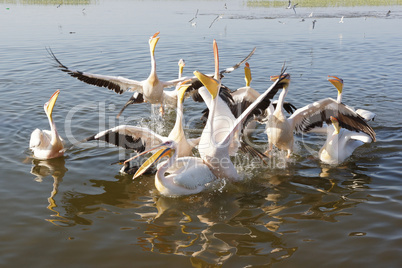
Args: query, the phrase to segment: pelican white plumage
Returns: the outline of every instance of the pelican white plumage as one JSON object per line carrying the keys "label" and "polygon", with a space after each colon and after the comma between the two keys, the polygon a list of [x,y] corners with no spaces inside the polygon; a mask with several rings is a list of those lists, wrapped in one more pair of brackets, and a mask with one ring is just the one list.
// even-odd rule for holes
{"label": "pelican white plumage", "polygon": [[[283,81],[285,81],[283,89],[278,99],[278,103],[274,112],[269,114],[267,119],[266,128],[268,139],[269,147],[266,153],[269,153],[273,148],[274,144],[278,149],[287,151],[287,157],[290,157],[293,150],[294,142],[294,132],[307,132],[316,127],[322,127],[324,123],[330,123],[330,116],[337,116],[342,123],[342,127],[358,132],[363,132],[367,134],[375,141],[375,131],[369,126],[367,124],[362,117],[355,113],[355,110],[331,98],[322,99],[298,109],[288,118],[284,115],[283,102],[288,91],[288,87],[290,82],[290,75],[285,73]],[[278,76],[274,76],[270,78],[273,80],[278,79]]]}
{"label": "pelican white plumage", "polygon": [[[233,98],[233,102],[232,106],[237,106],[236,109],[237,114],[235,116],[242,113],[245,109],[261,95],[260,93],[250,86],[252,79],[250,66],[247,61],[244,68],[245,74],[245,78],[246,86],[239,88],[231,93]],[[267,112],[273,111],[277,104],[277,101],[270,102],[263,102],[258,105],[256,110],[254,111],[252,119],[247,120],[244,125],[241,132],[245,135],[250,135],[254,131],[256,127],[256,121]],[[284,102],[284,109],[291,115],[296,108],[293,104],[288,102]],[[270,101],[276,93],[276,91],[271,91],[272,93],[268,98]]]}
{"label": "pelican white plumage", "polygon": [[[144,101],[143,95],[141,93],[137,92],[136,91],[133,95],[126,103],[119,112],[116,118],[119,118],[123,112],[129,105],[139,103],[143,103]],[[180,79],[183,77],[182,75],[185,64],[185,61],[182,59],[180,59],[178,63],[179,67],[179,70],[178,79]],[[169,91],[165,91],[165,93],[169,95],[173,95],[173,98],[176,93],[176,92]]]}
{"label": "pelican white plumage", "polygon": [[183,77],[179,79],[175,79],[167,81],[160,80],[157,75],[155,55],[155,48],[159,39],[158,35],[159,31],[149,38],[149,44],[151,59],[151,70],[147,79],[140,81],[130,79],[119,76],[111,76],[95,74],[73,70],[70,69],[61,63],[50,49],[48,51],[54,60],[58,63],[58,67],[63,71],[69,74],[69,75],[89,84],[101,87],[105,87],[116,92],[116,93],[121,94],[127,91],[136,91],[135,95],[140,94],[142,96],[135,96],[136,99],[153,104],[167,105],[175,107],[177,102],[175,94],[169,94],[164,91],[165,88],[172,87],[187,79]]}
{"label": "pelican white plumage", "polygon": [[94,140],[101,140],[127,149],[131,149],[139,153],[146,151],[164,142],[172,140],[176,142],[177,146],[176,150],[179,157],[192,155],[192,149],[199,143],[199,138],[191,139],[186,138],[183,128],[183,101],[186,90],[189,85],[185,83],[191,80],[186,80],[176,86],[177,93],[178,97],[177,102],[177,106],[176,121],[174,126],[170,133],[167,137],[158,134],[148,128],[129,125],[120,125],[91,136],[81,141],[84,142]]}
{"label": "pelican white plumage", "polygon": [[63,139],[59,135],[57,131],[55,123],[52,116],[53,109],[59,94],[61,90],[57,90],[51,97],[48,102],[44,103],[44,109],[49,121],[50,126],[51,130],[44,130],[36,129],[32,132],[30,140],[29,147],[33,152],[35,158],[40,159],[49,159],[59,157],[64,155],[64,148]]}
{"label": "pelican white plumage", "polygon": [[373,142],[370,136],[364,133],[358,133],[354,131],[350,131],[346,129],[340,128],[339,122],[336,118],[331,116],[330,119],[333,124],[327,127],[327,138],[325,143],[319,152],[319,159],[326,164],[337,165],[345,161],[348,157],[352,155],[355,149],[363,144]]}
{"label": "pelican white plumage", "polygon": [[[134,176],[133,179],[137,178],[145,172],[147,168],[157,161],[166,156],[170,159],[158,165],[158,169],[155,175],[155,185],[157,189],[162,195],[172,197],[187,195],[196,194],[211,188],[214,182],[217,178],[210,169],[208,165],[204,163],[202,159],[198,157],[178,157],[177,149],[177,145],[178,144],[171,140],[163,143],[150,150],[162,148],[152,155],[138,170]],[[171,173],[165,177],[166,172]]]}
{"label": "pelican white plumage", "polygon": [[[337,100],[338,103],[342,103],[342,98],[344,82],[343,79],[340,78],[335,76],[328,76],[328,81],[332,83],[338,91]],[[358,114],[362,117],[363,117],[365,121],[374,121],[376,114],[370,111],[363,109],[357,109],[356,112]]]}
{"label": "pelican white plumage", "polygon": [[205,87],[200,88],[199,92],[204,99],[210,111],[206,125],[201,135],[201,139],[198,148],[201,157],[217,178],[225,178],[231,180],[241,180],[241,179],[230,159],[230,155],[236,152],[239,144],[238,136],[241,126],[247,118],[250,113],[255,109],[262,100],[266,100],[267,95],[273,90],[277,89],[276,87],[282,78],[274,82],[269,89],[262,94],[251,104],[247,108],[238,118],[235,118],[226,104],[221,99],[218,95],[221,85],[218,73],[219,67],[219,60],[218,49],[215,39],[213,45],[215,60],[215,74],[214,78],[203,74],[195,70],[194,74],[202,83]]}

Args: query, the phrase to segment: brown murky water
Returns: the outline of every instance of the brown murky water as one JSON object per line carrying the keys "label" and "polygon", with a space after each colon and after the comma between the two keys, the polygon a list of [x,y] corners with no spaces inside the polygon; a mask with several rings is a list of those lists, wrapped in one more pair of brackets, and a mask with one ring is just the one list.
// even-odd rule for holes
{"label": "brown murky water", "polygon": [[[402,262],[401,206],[402,202],[402,155],[401,84],[402,56],[400,27],[402,11],[400,7],[310,8],[298,6],[297,14],[284,8],[250,8],[242,2],[231,3],[208,1],[100,1],[70,5],[32,5],[22,2],[8,4],[1,1],[0,6],[0,88],[2,103],[0,127],[1,163],[0,209],[2,216],[0,232],[0,264],[4,267],[64,267],[68,265],[107,267],[153,267],[169,263],[178,267],[357,267],[399,267]],[[171,111],[162,119],[151,115],[151,107],[147,104],[130,106],[119,120],[114,117],[131,94],[117,95],[110,91],[85,84],[59,71],[48,57],[45,47],[50,47],[64,64],[72,68],[99,74],[119,75],[140,80],[148,77],[149,67],[148,37],[160,30],[160,38],[156,51],[159,78],[167,80],[177,76],[177,60],[186,59],[185,75],[191,75],[194,70],[212,72],[212,40],[217,39],[222,66],[231,66],[257,46],[256,52],[249,61],[253,75],[252,86],[261,92],[270,86],[269,76],[278,73],[285,60],[293,81],[287,99],[299,107],[328,96],[335,97],[337,93],[327,79],[327,75],[337,75],[345,80],[343,101],[350,106],[371,110],[378,116],[371,124],[377,134],[377,142],[359,147],[349,160],[337,167],[330,167],[319,162],[316,155],[325,138],[312,135],[296,135],[297,151],[287,162],[279,152],[264,166],[251,166],[242,158],[237,158],[238,169],[245,179],[243,183],[224,184],[213,192],[175,199],[160,196],[155,188],[152,174],[132,182],[131,176],[119,175],[119,166],[110,164],[131,153],[105,144],[90,143],[69,150],[64,158],[45,161],[33,160],[28,149],[29,135],[37,127],[47,130],[48,124],[42,106],[56,89],[62,89],[53,114],[60,133],[68,146],[76,141],[110,127],[123,123],[149,126],[161,133],[168,133],[176,117]],[[198,135],[201,125],[199,121],[200,113],[205,107],[188,99],[185,104],[186,131],[190,137]],[[232,89],[245,85],[241,68],[225,77],[225,84]],[[266,138],[262,128],[253,135],[254,143],[265,149]],[[188,22],[195,14],[199,8],[196,26]],[[224,15],[210,27],[212,21],[220,14]],[[338,23],[343,15],[345,23]]]}

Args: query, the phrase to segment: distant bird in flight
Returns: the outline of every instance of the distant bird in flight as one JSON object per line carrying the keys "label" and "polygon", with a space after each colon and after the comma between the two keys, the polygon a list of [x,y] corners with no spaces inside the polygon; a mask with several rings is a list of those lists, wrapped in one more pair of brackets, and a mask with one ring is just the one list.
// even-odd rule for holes
{"label": "distant bird in flight", "polygon": [[315,23],[318,21],[314,20],[312,22],[313,24],[312,29],[316,28],[315,27]]}
{"label": "distant bird in flight", "polygon": [[386,13],[386,17],[390,16],[391,10],[390,10]]}
{"label": "distant bird in flight", "polygon": [[198,12],[200,10],[197,9],[195,16],[190,20],[188,21],[191,22],[197,18]]}
{"label": "distant bird in flight", "polygon": [[344,20],[344,16],[342,16],[339,22],[340,23],[344,23],[343,18]]}
{"label": "distant bird in flight", "polygon": [[313,13],[312,11],[308,17],[313,17]]}
{"label": "distant bird in flight", "polygon": [[296,15],[296,9],[295,9],[298,4],[297,2],[296,4],[292,6],[293,11],[294,9],[294,11]]}
{"label": "distant bird in flight", "polygon": [[221,15],[217,15],[217,16],[211,23],[209,27],[210,29],[212,26],[215,22],[216,21],[222,18],[223,16],[223,14],[219,14]]}

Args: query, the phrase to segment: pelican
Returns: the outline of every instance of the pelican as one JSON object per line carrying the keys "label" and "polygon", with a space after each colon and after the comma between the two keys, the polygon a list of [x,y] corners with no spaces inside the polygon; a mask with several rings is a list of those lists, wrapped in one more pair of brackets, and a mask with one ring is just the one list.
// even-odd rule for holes
{"label": "pelican", "polygon": [[49,121],[50,126],[51,130],[44,130],[36,129],[32,132],[30,140],[29,147],[33,152],[35,158],[44,160],[59,157],[64,155],[64,150],[63,139],[59,135],[57,131],[55,123],[53,120],[52,115],[53,109],[59,94],[61,90],[57,90],[51,97],[48,102],[44,103],[44,109]]}
{"label": "pelican", "polygon": [[160,144],[169,140],[172,140],[176,142],[177,146],[176,150],[179,157],[192,155],[192,149],[199,143],[199,138],[193,139],[187,139],[183,129],[183,101],[186,90],[190,84],[185,84],[191,80],[187,80],[176,86],[178,98],[176,120],[175,124],[168,137],[162,136],[147,128],[129,125],[122,125],[100,132],[79,142],[84,142],[94,140],[101,140],[127,149],[131,149],[139,153],[146,151]]}
{"label": "pelican", "polygon": [[[342,103],[342,96],[343,88],[344,84],[343,79],[340,78],[335,76],[328,76],[328,81],[332,83],[338,91],[337,100],[338,103]],[[376,114],[367,110],[361,109],[357,109],[356,112],[358,114],[362,117],[367,121],[374,121]]]}
{"label": "pelican", "polygon": [[238,133],[241,126],[252,111],[256,108],[259,103],[267,97],[271,90],[275,90],[275,88],[282,79],[275,81],[271,87],[257,98],[239,117],[235,119],[229,108],[222,100],[219,96],[219,92],[221,84],[219,74],[219,60],[218,49],[215,39],[213,45],[215,60],[215,74],[213,78],[195,70],[194,74],[202,83],[206,87],[201,87],[199,90],[200,95],[203,97],[209,109],[210,113],[204,129],[201,135],[201,139],[198,148],[200,155],[203,160],[209,167],[216,177],[229,179],[234,181],[241,180],[233,164],[230,159],[230,155],[236,154],[239,144]]}
{"label": "pelican", "polygon": [[331,116],[330,118],[332,125],[327,127],[327,139],[325,143],[319,152],[319,159],[323,162],[327,164],[336,165],[345,161],[354,151],[358,147],[366,143],[370,143],[372,140],[370,136],[364,133],[359,133],[352,131],[347,130],[340,127],[339,122],[335,117]]}
{"label": "pelican", "polygon": [[[149,166],[166,156],[168,156],[169,160],[163,162],[158,165],[158,169],[155,175],[155,185],[157,189],[162,195],[172,197],[187,195],[196,194],[211,188],[214,182],[217,178],[210,169],[208,165],[204,163],[202,159],[198,157],[178,157],[177,143],[171,140],[163,143],[151,149],[152,150],[160,149],[155,153],[146,161],[142,165],[133,176],[133,179],[137,178],[145,172]],[[165,177],[166,172],[171,173]]]}
{"label": "pelican", "polygon": [[[106,87],[111,90],[114,90],[116,93],[121,94],[127,91],[136,91],[137,93],[142,95],[140,99],[142,98],[143,102],[148,102],[152,104],[161,104],[161,112],[163,112],[163,105],[175,106],[177,102],[176,99],[177,97],[173,94],[166,93],[165,88],[174,86],[188,78],[183,78],[166,81],[163,81],[158,78],[156,68],[155,53],[155,48],[159,38],[159,31],[149,38],[149,44],[151,59],[151,71],[147,79],[140,81],[130,79],[119,76],[111,76],[95,74],[73,70],[70,69],[61,63],[50,49],[48,51],[51,57],[58,63],[58,67],[63,71],[69,74],[69,75],[89,84],[101,87]],[[137,95],[135,99],[139,98]]]}
{"label": "pelican", "polygon": [[[239,114],[261,95],[260,93],[250,86],[252,79],[250,65],[246,61],[244,69],[246,86],[242,87],[231,93],[233,100],[234,104],[231,106],[235,106],[238,114],[235,114],[236,117]],[[250,134],[252,129],[254,130],[256,121],[253,119],[255,119],[263,114],[268,107],[271,111],[277,106],[277,101],[271,102],[264,102],[259,104],[257,108],[253,113],[253,117],[252,120],[246,120],[245,127],[241,130],[246,134]],[[284,109],[291,115],[296,108],[293,104],[288,102],[284,102]],[[276,92],[272,92],[271,96],[269,96],[269,99],[272,99]],[[233,110],[235,108],[230,108]]]}
{"label": "pelican", "polygon": [[[359,132],[361,131],[367,134],[375,141],[375,131],[369,126],[367,124],[362,117],[355,113],[353,109],[331,98],[322,99],[298,109],[288,118],[284,115],[283,103],[286,95],[287,95],[290,78],[290,74],[284,74],[284,84],[283,89],[278,99],[278,103],[273,113],[268,114],[266,126],[266,131],[268,138],[269,147],[265,153],[268,154],[273,148],[274,144],[278,149],[287,151],[287,157],[289,158],[293,150],[294,142],[294,132],[307,132],[316,127],[322,127],[324,122],[330,123],[330,116],[337,115],[338,119],[342,122],[342,126],[351,130]],[[271,81],[279,78],[276,76],[272,76]]]}
{"label": "pelican", "polygon": [[[142,94],[138,92],[134,92],[133,96],[129,99],[120,111],[116,117],[117,118],[119,118],[123,112],[129,105],[139,103],[143,103],[144,101],[143,94]],[[182,77],[183,70],[185,65],[185,61],[182,59],[180,59],[178,63],[179,67],[179,72],[178,79],[181,79]],[[171,95],[173,92],[173,96],[174,96],[174,92],[166,91],[165,92],[165,93]]]}

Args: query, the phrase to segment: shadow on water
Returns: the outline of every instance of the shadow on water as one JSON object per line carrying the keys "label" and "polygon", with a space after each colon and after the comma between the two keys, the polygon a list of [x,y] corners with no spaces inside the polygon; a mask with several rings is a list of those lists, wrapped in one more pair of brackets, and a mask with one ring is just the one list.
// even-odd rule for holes
{"label": "shadow on water", "polygon": [[113,181],[94,179],[89,180],[90,186],[102,192],[97,194],[88,194],[70,190],[59,193],[64,214],[53,199],[58,192],[58,186],[66,170],[62,162],[50,163],[40,161],[34,163],[33,172],[39,178],[50,175],[54,178],[53,189],[50,196],[48,209],[56,213],[51,215],[52,219],[45,219],[54,224],[63,227],[78,225],[93,225],[95,221],[103,220],[90,215],[100,212],[126,216],[127,225],[118,227],[125,229],[125,234],[135,240],[130,243],[145,252],[186,256],[194,267],[217,267],[225,265],[254,263],[256,265],[269,265],[290,258],[298,249],[298,245],[292,245],[287,236],[301,231],[302,225],[294,224],[304,221],[338,222],[340,216],[353,216],[351,208],[367,201],[364,193],[371,181],[370,177],[358,173],[360,168],[353,163],[347,163],[337,168],[322,165],[320,174],[313,176],[298,175],[292,168],[263,172],[251,180],[236,184],[229,184],[222,188],[213,192],[178,198],[171,198],[160,196],[154,186],[153,175],[145,176],[139,180],[132,181],[132,175],[117,175]]}

